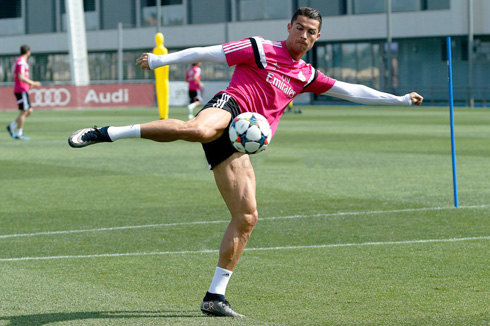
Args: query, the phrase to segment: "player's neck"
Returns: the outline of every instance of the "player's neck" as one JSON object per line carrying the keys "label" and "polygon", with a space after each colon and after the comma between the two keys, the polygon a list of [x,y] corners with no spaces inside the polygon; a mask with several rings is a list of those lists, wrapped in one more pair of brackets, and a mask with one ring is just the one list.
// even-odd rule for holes
{"label": "player's neck", "polygon": [[294,61],[299,61],[303,56],[306,52],[304,53],[299,53],[292,50],[287,43],[285,41],[286,47],[291,57]]}

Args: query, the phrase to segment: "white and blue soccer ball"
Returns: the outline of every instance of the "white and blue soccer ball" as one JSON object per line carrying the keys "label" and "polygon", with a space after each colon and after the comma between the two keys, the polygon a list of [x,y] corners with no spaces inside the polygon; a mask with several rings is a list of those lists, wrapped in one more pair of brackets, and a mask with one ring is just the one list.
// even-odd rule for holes
{"label": "white and blue soccer ball", "polygon": [[232,122],[229,129],[229,135],[232,145],[240,152],[250,154],[258,153],[265,150],[269,145],[271,138],[271,128],[266,118],[259,113],[251,112],[245,112],[235,117]]}

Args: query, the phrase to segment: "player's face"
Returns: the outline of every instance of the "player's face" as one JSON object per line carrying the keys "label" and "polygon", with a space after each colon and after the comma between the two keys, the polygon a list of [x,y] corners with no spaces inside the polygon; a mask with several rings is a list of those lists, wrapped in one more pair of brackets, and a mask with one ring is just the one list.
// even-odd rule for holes
{"label": "player's face", "polygon": [[300,58],[308,51],[312,48],[314,44],[320,36],[319,27],[320,23],[316,20],[308,18],[305,16],[299,15],[292,25],[288,23],[288,31],[289,35],[286,41],[287,47],[293,58],[297,60]]}

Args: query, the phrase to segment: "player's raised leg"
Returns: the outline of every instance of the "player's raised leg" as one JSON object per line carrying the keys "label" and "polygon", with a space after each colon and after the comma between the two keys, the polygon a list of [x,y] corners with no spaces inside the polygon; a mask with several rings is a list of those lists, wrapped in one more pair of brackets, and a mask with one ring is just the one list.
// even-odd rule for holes
{"label": "player's raised leg", "polygon": [[80,129],[76,131],[69,137],[68,142],[71,147],[79,148],[98,143],[105,142],[112,142],[120,139],[129,138],[142,138],[152,140],[159,142],[169,142],[177,140],[183,140],[202,143],[211,141],[219,137],[228,125],[231,119],[231,114],[219,108],[209,108],[200,112],[195,118],[188,121],[173,119],[158,120],[142,124],[137,124],[119,127],[109,126],[98,128],[97,127]]}
{"label": "player's raised leg", "polygon": [[228,282],[235,267],[246,245],[254,227],[258,219],[256,200],[256,184],[254,171],[249,156],[242,153],[235,153],[225,161],[215,167],[213,170],[218,188],[231,214],[231,220],[222,239],[220,248],[218,265],[211,285],[201,305],[201,309],[204,313],[219,316],[244,317],[232,310],[225,298],[225,293]]}

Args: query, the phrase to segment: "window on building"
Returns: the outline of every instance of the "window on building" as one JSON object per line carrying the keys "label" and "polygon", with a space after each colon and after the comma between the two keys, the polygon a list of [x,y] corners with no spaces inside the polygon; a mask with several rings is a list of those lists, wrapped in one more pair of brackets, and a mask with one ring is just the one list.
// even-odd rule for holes
{"label": "window on building", "polygon": [[[477,62],[483,62],[490,63],[490,37],[486,36],[480,36],[476,38],[475,37],[473,48],[473,57],[476,63]],[[487,71],[489,70],[484,70]]]}
{"label": "window on building", "polygon": [[70,61],[69,55],[65,54],[36,54],[32,56],[33,61],[31,66],[35,80],[48,81],[60,81],[67,82],[71,80]]}
{"label": "window on building", "polygon": [[417,11],[422,9],[422,5],[421,0],[391,0],[392,2],[392,12]]}
{"label": "window on building", "polygon": [[24,25],[23,20],[21,17],[21,0],[11,0],[9,1],[2,1],[0,9],[0,35],[9,35],[20,34],[24,33]]}
{"label": "window on building", "polygon": [[26,31],[28,34],[51,33],[56,31],[56,26],[55,17],[56,13],[54,1],[50,0],[26,0]]}
{"label": "window on building", "polygon": [[11,0],[9,1],[2,1],[1,6],[0,15],[0,19],[9,18],[14,18],[21,17],[21,0]]}
{"label": "window on building", "polygon": [[439,10],[450,9],[450,0],[422,0],[422,6],[424,10]]}
{"label": "window on building", "polygon": [[[183,4],[183,0],[160,0],[161,6],[161,26],[182,25],[184,22],[184,15],[185,9]],[[141,0],[141,26],[155,26],[157,19],[157,0]]]}
{"label": "window on building", "polygon": [[91,12],[96,10],[95,0],[83,0],[84,11],[87,12]]}
{"label": "window on building", "polygon": [[117,29],[119,21],[123,23],[124,27],[135,27],[136,18],[135,1],[131,0],[105,0],[100,2],[100,18],[101,29]]}
{"label": "window on building", "polygon": [[16,56],[0,56],[0,82],[12,82],[13,84],[13,69],[15,61],[18,56],[19,55],[14,55]]}
{"label": "window on building", "polygon": [[380,89],[381,83],[386,81],[382,79],[384,71],[384,53],[379,43],[374,43],[363,42],[359,43],[346,43],[316,44],[316,68],[329,77],[343,81],[352,83],[361,84]]}
{"label": "window on building", "polygon": [[[391,0],[391,4],[392,12],[416,11],[421,10],[433,10],[450,9],[450,0]],[[387,4],[386,0],[352,0],[353,10],[353,14],[360,14],[381,13],[386,12],[387,8]],[[313,0],[300,0],[299,3],[311,1]]]}
{"label": "window on building", "polygon": [[353,13],[356,14],[361,14],[380,13],[385,12],[385,1],[383,0],[354,0],[352,1],[353,9]]}
{"label": "window on building", "polygon": [[371,43],[359,43],[356,45],[357,59],[357,71],[356,82],[362,84],[373,87],[375,80],[379,78],[379,69],[374,65],[373,50]]}
{"label": "window on building", "polygon": [[239,21],[263,20],[274,19],[289,19],[291,10],[287,10],[291,2],[286,2],[282,0],[238,0],[237,5],[237,17]]}
{"label": "window on building", "polygon": [[[328,1],[322,0],[298,0],[298,7],[310,7],[314,8],[320,12],[322,16],[338,16],[347,14],[347,0],[332,0]],[[295,10],[298,8],[294,8]]]}
{"label": "window on building", "polygon": [[226,22],[231,20],[231,9],[230,2],[226,0],[215,0],[211,1],[193,0],[188,0],[188,24],[205,24]]}

